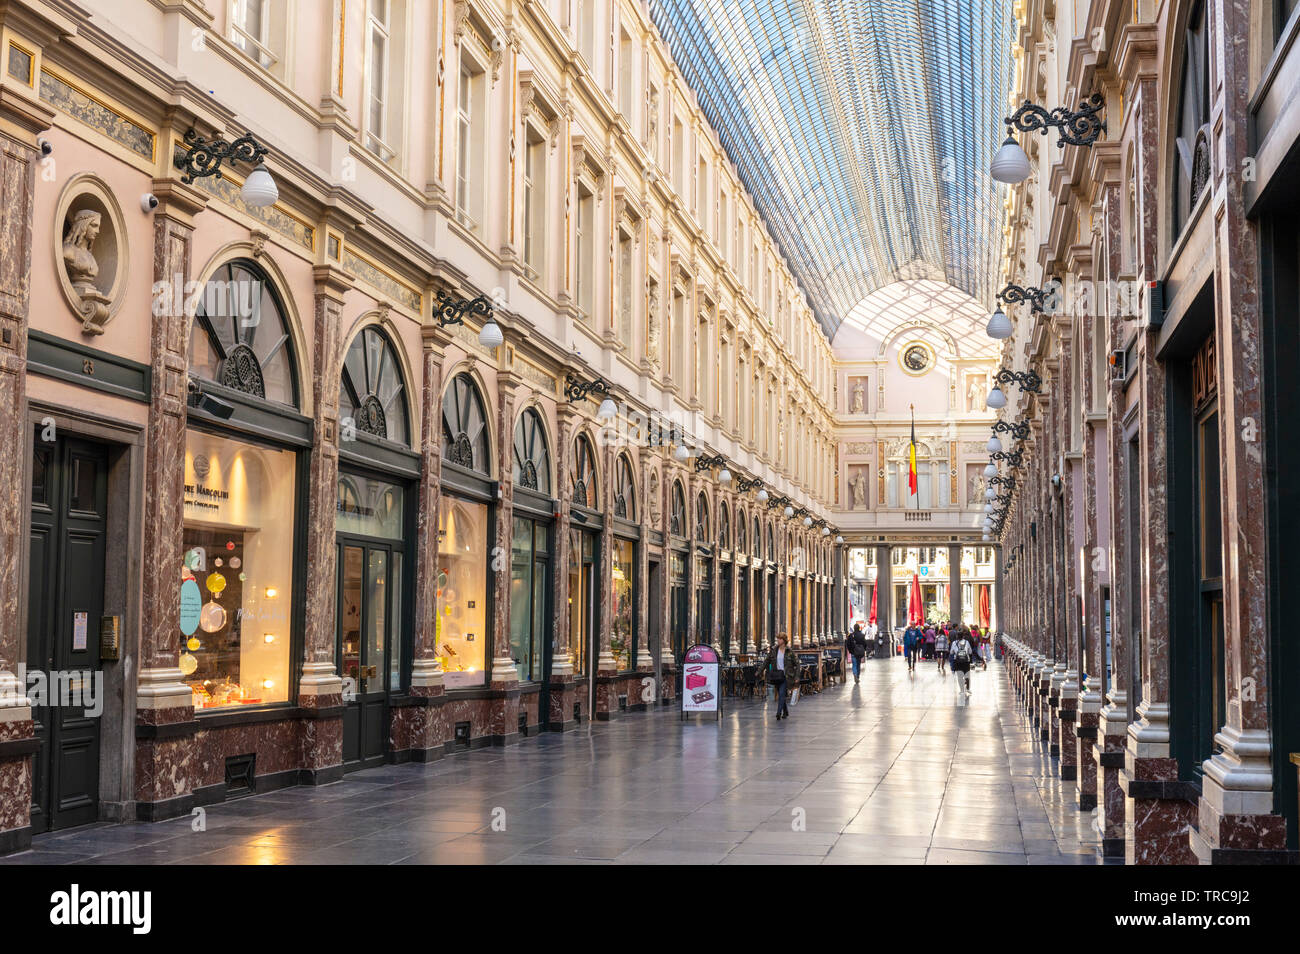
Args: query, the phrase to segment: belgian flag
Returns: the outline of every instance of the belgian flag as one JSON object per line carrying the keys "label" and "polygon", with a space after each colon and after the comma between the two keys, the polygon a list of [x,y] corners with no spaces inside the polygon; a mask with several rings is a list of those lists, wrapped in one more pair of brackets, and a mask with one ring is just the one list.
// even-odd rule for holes
{"label": "belgian flag", "polygon": [[916,456],[916,441],[914,417],[914,406],[910,406],[912,410],[911,437],[909,451],[909,492],[911,496],[916,496],[918,492],[917,461]]}

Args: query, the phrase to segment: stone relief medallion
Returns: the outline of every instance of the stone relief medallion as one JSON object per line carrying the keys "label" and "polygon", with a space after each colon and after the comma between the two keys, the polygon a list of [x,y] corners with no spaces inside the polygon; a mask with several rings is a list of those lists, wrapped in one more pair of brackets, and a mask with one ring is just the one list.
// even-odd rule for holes
{"label": "stone relief medallion", "polygon": [[899,362],[902,369],[910,375],[917,376],[923,375],[932,369],[936,363],[936,355],[934,349],[928,344],[919,340],[903,345],[899,353]]}
{"label": "stone relief medallion", "polygon": [[87,173],[75,177],[68,182],[57,206],[54,230],[56,269],[65,300],[81,324],[84,335],[100,335],[122,304],[128,269],[126,231],[123,216],[114,194],[104,182],[92,174]]}

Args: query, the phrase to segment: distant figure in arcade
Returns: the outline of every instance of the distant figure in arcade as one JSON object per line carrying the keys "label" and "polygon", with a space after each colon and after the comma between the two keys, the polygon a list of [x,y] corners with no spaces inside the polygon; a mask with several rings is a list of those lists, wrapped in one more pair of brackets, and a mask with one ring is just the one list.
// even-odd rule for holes
{"label": "distant figure in arcade", "polygon": [[915,668],[916,658],[919,652],[924,635],[918,623],[913,622],[904,633],[903,642],[903,647],[907,662],[909,672],[914,672]]}
{"label": "distant figure in arcade", "polygon": [[975,650],[976,660],[980,665],[982,669],[987,669],[987,649],[988,641],[987,636],[981,633],[980,629],[976,624],[970,627],[971,634],[970,637]]}
{"label": "distant figure in arcade", "polygon": [[946,672],[946,666],[948,657],[949,641],[949,627],[945,624],[936,635],[935,646],[935,653],[938,663],[938,669],[941,673]]}
{"label": "distant figure in arcade", "polygon": [[777,709],[776,720],[789,717],[788,694],[791,686],[798,683],[799,665],[796,654],[789,650],[789,638],[784,632],[778,635],[776,645],[769,651],[764,667],[768,683],[774,686],[776,693]]}
{"label": "distant figure in arcade", "polygon": [[975,651],[970,639],[969,632],[965,627],[961,627],[957,631],[951,647],[951,662],[952,670],[957,676],[957,686],[959,691],[966,695],[970,695],[969,680],[971,666],[975,656]]}
{"label": "distant figure in arcade", "polygon": [[860,680],[860,673],[862,661],[868,651],[868,644],[861,627],[861,623],[856,623],[846,639],[846,648],[852,660],[852,668],[856,686]]}

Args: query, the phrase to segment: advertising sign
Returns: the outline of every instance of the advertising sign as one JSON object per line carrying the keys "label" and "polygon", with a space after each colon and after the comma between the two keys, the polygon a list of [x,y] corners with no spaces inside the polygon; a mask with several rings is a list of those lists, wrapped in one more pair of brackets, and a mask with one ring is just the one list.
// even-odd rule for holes
{"label": "advertising sign", "polygon": [[720,673],[720,659],[715,649],[708,645],[701,644],[692,647],[686,652],[683,663],[682,713],[716,713],[720,716],[720,698],[721,694]]}

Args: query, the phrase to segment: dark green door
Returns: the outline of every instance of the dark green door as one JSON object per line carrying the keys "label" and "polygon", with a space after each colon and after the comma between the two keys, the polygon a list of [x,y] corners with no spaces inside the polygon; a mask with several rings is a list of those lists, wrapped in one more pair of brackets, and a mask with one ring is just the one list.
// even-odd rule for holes
{"label": "dark green door", "polygon": [[108,452],[102,445],[72,438],[45,443],[38,432],[34,441],[30,532],[27,672],[40,671],[41,677],[26,680],[32,688],[34,732],[40,746],[33,760],[32,828],[35,833],[85,824],[97,820],[99,781],[99,711],[104,700],[98,653],[98,629],[104,601]]}
{"label": "dark green door", "polygon": [[340,544],[338,553],[339,599],[337,634],[337,666],[343,681],[344,710],[343,727],[343,760],[345,772],[370,767],[384,762],[388,733],[388,690],[390,653],[394,652],[393,635],[398,632],[395,596],[401,585],[400,555],[385,547],[370,544],[345,542]]}

